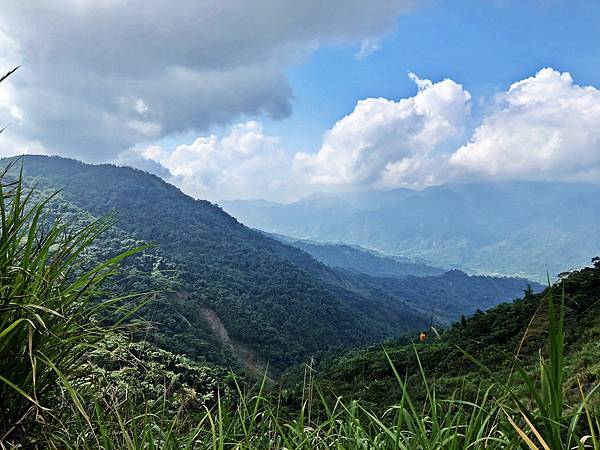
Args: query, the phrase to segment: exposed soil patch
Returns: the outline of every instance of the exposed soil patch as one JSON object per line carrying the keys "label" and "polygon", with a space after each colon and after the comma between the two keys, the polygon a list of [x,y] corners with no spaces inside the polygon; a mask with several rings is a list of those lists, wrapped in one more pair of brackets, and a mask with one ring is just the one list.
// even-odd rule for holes
{"label": "exposed soil patch", "polygon": [[[261,379],[265,375],[267,368],[267,364],[253,351],[243,344],[231,339],[224,325],[214,310],[206,306],[202,306],[200,309],[202,316],[206,321],[213,332],[218,336],[221,341],[230,351],[235,359],[248,371]],[[267,372],[267,381],[272,382],[274,381],[269,377]]]}

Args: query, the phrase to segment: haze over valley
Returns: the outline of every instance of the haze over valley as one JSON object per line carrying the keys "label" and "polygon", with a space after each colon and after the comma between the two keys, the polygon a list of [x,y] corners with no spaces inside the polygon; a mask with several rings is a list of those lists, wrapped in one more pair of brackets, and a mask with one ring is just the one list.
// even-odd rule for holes
{"label": "haze over valley", "polygon": [[446,269],[455,268],[472,273],[519,276],[544,283],[547,272],[553,277],[572,269],[587,266],[590,254],[600,253],[600,207],[600,185],[587,183],[542,182],[521,182],[445,184],[417,191],[405,189],[339,194],[315,194],[289,204],[261,201],[221,201],[224,209],[250,227],[301,239],[362,246],[386,255],[408,259]]}

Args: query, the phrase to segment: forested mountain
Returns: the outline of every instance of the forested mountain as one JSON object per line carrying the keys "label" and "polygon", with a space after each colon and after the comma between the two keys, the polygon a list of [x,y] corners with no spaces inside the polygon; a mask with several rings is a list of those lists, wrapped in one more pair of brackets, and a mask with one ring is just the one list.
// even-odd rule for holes
{"label": "forested mountain", "polygon": [[362,193],[314,195],[290,204],[256,201],[221,202],[224,209],[249,226],[295,238],[358,245],[386,254],[414,258],[437,267],[458,268],[469,272],[520,276],[544,282],[547,268],[552,277],[563,271],[585,266],[591,254],[600,254],[600,241],[596,238],[600,233],[599,185],[585,183],[537,182],[508,182],[504,183],[479,183],[447,184],[416,191],[402,189],[383,192],[374,191]]}
{"label": "forested mountain", "polygon": [[276,238],[293,246],[301,249],[328,266],[341,268],[354,272],[379,277],[433,276],[443,274],[445,270],[409,260],[405,258],[388,256],[356,246],[352,246],[341,244],[321,243],[313,241],[295,239],[280,235],[272,234]]}
{"label": "forested mountain", "polygon": [[[408,448],[475,448],[493,442],[495,448],[522,448],[521,441],[534,448],[529,433],[547,448],[571,448],[570,441],[583,443],[596,433],[599,403],[593,395],[598,377],[598,298],[600,259],[593,260],[594,267],[571,275],[540,297],[528,289],[523,300],[466,319],[441,334],[431,325],[431,334],[415,346],[407,346],[410,334],[400,342],[387,342],[388,354],[367,349],[339,353],[315,367],[313,357],[306,359],[311,368],[290,370],[279,389],[264,375],[261,382],[159,348],[146,340],[134,343],[126,333],[136,328],[117,322],[137,311],[129,309],[128,300],[140,298],[140,289],[153,289],[154,302],[140,310],[142,316],[152,316],[165,305],[173,327],[182,321],[193,327],[174,300],[179,298],[189,306],[187,314],[199,309],[221,347],[236,356],[227,332],[213,310],[180,294],[186,289],[185,267],[166,260],[169,255],[157,247],[150,249],[114,225],[109,216],[98,219],[59,196],[52,199],[44,189],[29,190],[22,176],[4,172],[0,185],[2,290],[4,301],[0,316],[0,448],[155,448],[208,448],[226,445],[248,448],[351,448],[397,448],[401,442]],[[490,290],[490,281],[498,282],[500,290],[508,288],[504,282],[483,277],[471,278],[456,270],[437,277],[380,278],[346,273],[340,269],[332,273],[339,283],[327,285],[343,296],[342,283],[355,292],[401,294],[415,291],[415,279],[427,286],[444,279],[444,292],[464,301],[453,306],[463,309],[474,281],[482,291]],[[520,335],[517,365],[506,356]],[[555,302],[549,292],[563,291],[568,295],[564,304]],[[153,330],[146,329],[146,337],[162,337]],[[135,247],[114,255],[117,247]],[[441,307],[450,305],[449,298],[442,297]],[[526,424],[533,432],[522,431]]]}
{"label": "forested mountain", "polygon": [[[565,304],[565,355],[568,362],[565,377],[566,386],[576,392],[579,382],[583,386],[593,386],[600,378],[600,258],[594,258],[592,266],[564,275],[560,282],[538,294],[526,292],[524,297],[511,303],[505,303],[457,322],[438,335],[430,329],[424,342],[419,342],[417,334],[368,348],[354,349],[324,357],[315,366],[317,384],[324,394],[359,399],[380,407],[388,406],[391,400],[402,395],[390,362],[401,376],[405,377],[412,393],[419,398],[425,395],[421,365],[428,380],[435,380],[439,396],[449,395],[459,389],[463,396],[475,395],[494,383],[504,381],[509,372],[511,358],[516,354],[521,364],[528,367],[539,363],[540,354],[545,356],[548,350],[544,344],[548,340],[549,298],[559,310],[563,292]],[[299,380],[301,368],[289,374],[292,380]],[[479,364],[491,369],[497,378],[482,370]],[[600,408],[600,403],[596,397],[596,405]]]}
{"label": "forested mountain", "polygon": [[141,243],[154,243],[154,247],[127,261],[122,288],[126,292],[152,292],[151,299],[140,312],[141,317],[151,322],[152,326],[139,332],[169,350],[220,364],[236,362],[252,370],[262,371],[268,361],[275,372],[311,354],[340,347],[364,344],[426,326],[433,311],[437,320],[447,322],[460,314],[513,298],[526,287],[526,280],[474,278],[454,274],[402,282],[335,270],[317,261],[304,252],[248,228],[211,203],[190,198],[157,177],[138,170],[107,165],[91,165],[56,157],[27,156],[22,159],[27,186],[37,185],[39,193],[61,192],[51,201],[54,215],[64,221],[77,223],[115,212],[116,224],[88,253],[90,258],[105,257]]}

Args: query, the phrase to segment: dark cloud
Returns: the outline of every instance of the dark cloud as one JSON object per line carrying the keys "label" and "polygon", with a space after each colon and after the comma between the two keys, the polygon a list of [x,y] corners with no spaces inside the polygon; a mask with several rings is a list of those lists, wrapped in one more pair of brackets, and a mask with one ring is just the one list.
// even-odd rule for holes
{"label": "dark cloud", "polygon": [[320,45],[339,42],[373,42],[391,29],[397,16],[411,6],[411,0],[261,1],[147,1],[88,0],[26,1],[10,0],[3,3],[0,30],[0,61],[3,65],[24,64],[23,69],[11,81],[9,98],[0,103],[6,118],[21,116],[12,131],[24,138],[40,142],[52,152],[94,160],[108,160],[129,146],[188,130],[202,131],[213,125],[228,123],[243,115],[264,115],[280,119],[290,114],[293,96],[286,74],[287,67],[303,58]]}

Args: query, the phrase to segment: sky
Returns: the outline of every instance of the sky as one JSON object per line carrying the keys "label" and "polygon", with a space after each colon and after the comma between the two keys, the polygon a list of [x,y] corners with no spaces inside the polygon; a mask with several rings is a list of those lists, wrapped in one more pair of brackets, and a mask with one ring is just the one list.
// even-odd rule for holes
{"label": "sky", "polygon": [[314,192],[421,187],[447,182],[533,180],[600,182],[600,63],[599,40],[600,2],[571,0],[432,0],[226,1],[155,1],[80,0],[30,1],[5,0],[0,21],[0,69],[21,68],[0,85],[0,124],[10,125],[0,136],[0,156],[26,153],[60,155],[94,163],[106,162],[131,166],[157,174],[194,197],[215,201],[249,197],[289,202]]}

